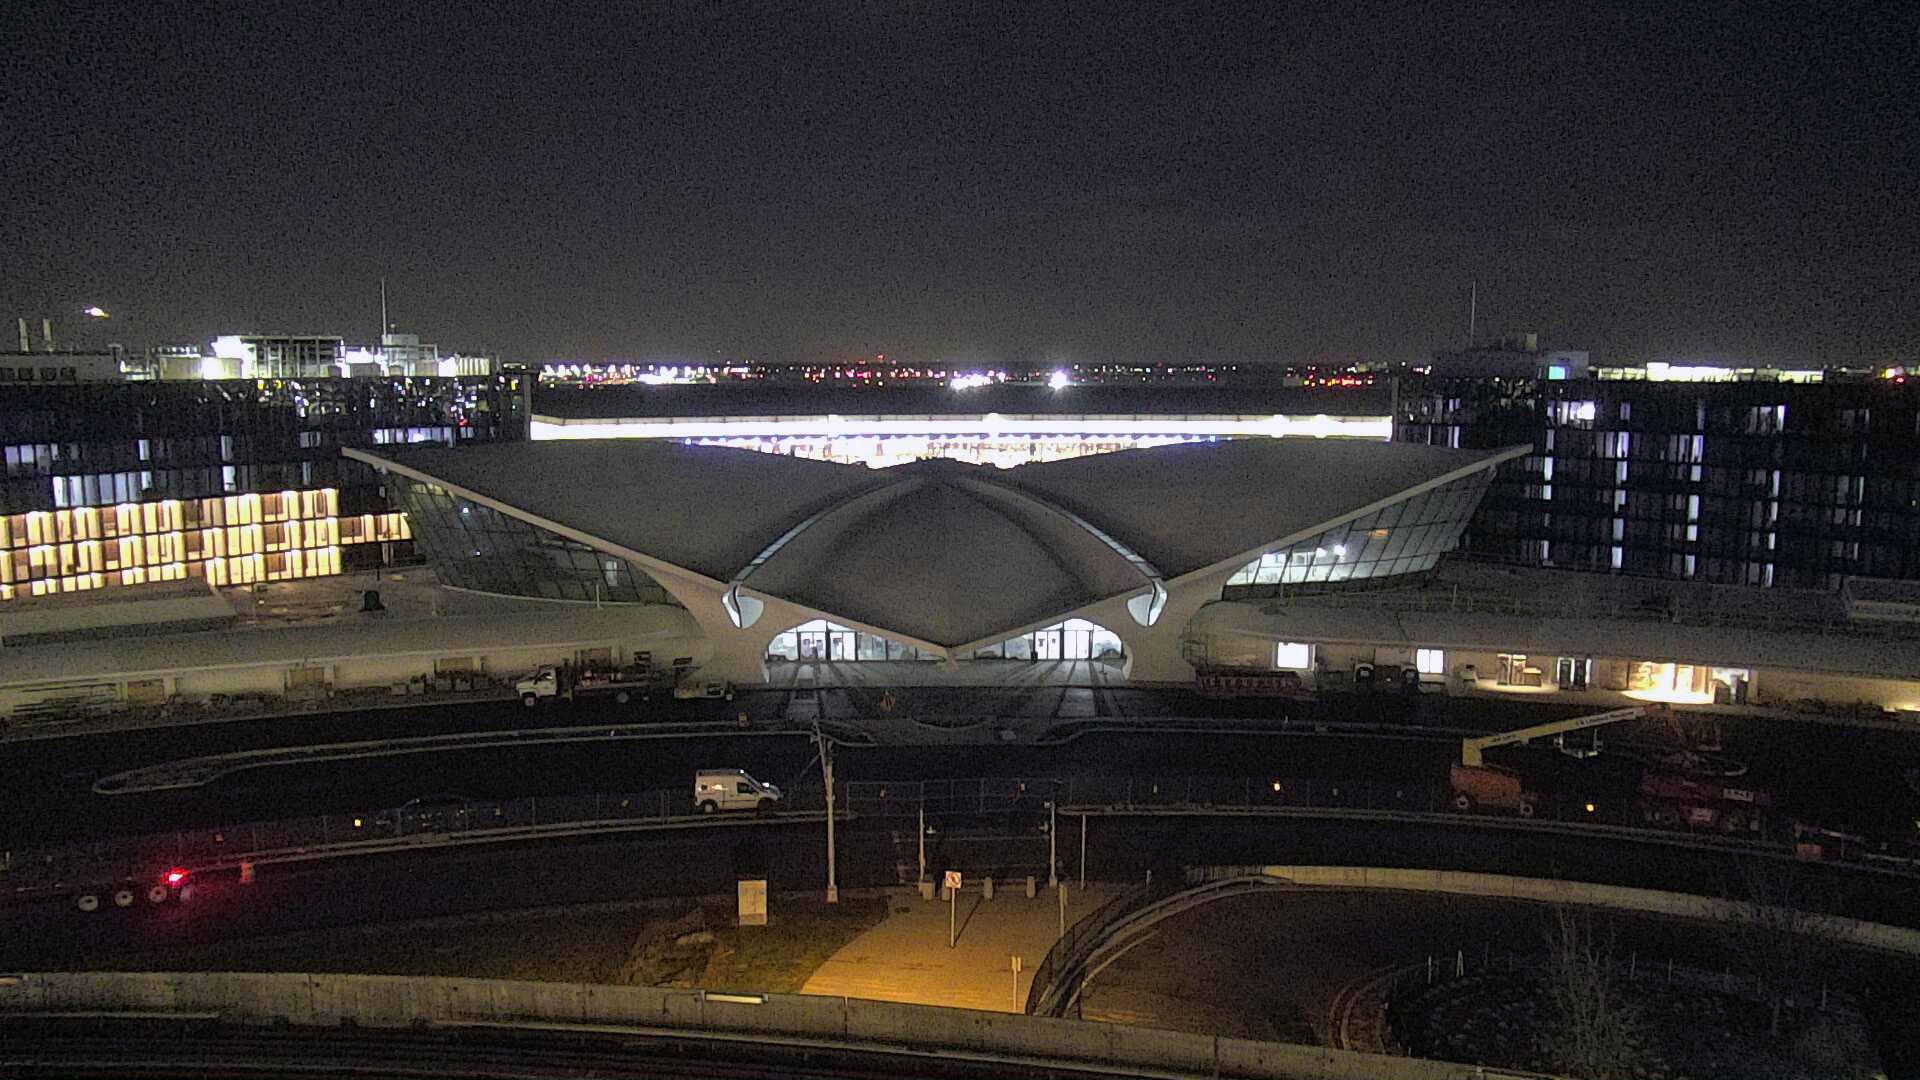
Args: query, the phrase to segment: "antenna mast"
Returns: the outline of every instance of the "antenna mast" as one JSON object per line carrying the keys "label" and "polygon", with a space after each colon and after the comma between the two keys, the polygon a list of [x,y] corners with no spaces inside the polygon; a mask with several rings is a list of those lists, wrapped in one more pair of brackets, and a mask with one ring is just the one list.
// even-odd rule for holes
{"label": "antenna mast", "polygon": [[1471,283],[1470,300],[1469,331],[1466,348],[1470,349],[1474,347],[1476,337],[1477,319],[1477,278]]}
{"label": "antenna mast", "polygon": [[381,344],[384,344],[384,337],[389,333],[391,328],[388,318],[388,309],[386,280],[383,275],[380,279],[381,309]]}

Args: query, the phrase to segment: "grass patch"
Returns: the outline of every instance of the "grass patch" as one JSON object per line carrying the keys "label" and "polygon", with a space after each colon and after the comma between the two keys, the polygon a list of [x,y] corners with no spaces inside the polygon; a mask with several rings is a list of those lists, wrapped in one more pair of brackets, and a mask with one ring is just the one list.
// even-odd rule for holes
{"label": "grass patch", "polygon": [[789,900],[772,905],[772,922],[764,927],[728,927],[716,931],[716,942],[699,983],[704,988],[797,993],[813,973],[844,945],[885,918],[888,906],[885,897],[844,897],[837,906],[822,902]]}
{"label": "grass patch", "polygon": [[[658,935],[661,926],[686,918],[697,903],[683,901],[670,905],[586,907],[306,932],[278,937],[165,947],[99,956],[83,966],[96,970],[306,972],[604,983],[621,983],[630,976],[637,947]],[[704,988],[797,991],[818,967],[841,946],[886,916],[886,900],[878,897],[848,898],[833,907],[812,899],[773,899],[773,925],[743,928],[731,926],[732,905],[709,904],[705,913],[714,936],[703,962],[693,965],[698,978],[678,980]]]}

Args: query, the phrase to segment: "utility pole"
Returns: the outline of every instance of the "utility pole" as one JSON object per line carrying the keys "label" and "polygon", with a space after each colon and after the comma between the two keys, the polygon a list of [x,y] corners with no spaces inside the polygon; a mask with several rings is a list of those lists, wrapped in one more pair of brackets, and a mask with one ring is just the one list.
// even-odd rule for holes
{"label": "utility pole", "polygon": [[1049,816],[1048,834],[1049,844],[1049,867],[1048,886],[1055,889],[1059,888],[1057,845],[1057,791],[1056,798],[1048,802]]}
{"label": "utility pole", "polygon": [[926,879],[926,859],[925,840],[926,832],[924,806],[924,788],[923,786],[920,804],[918,808],[918,874],[917,883],[924,883]]}
{"label": "utility pole", "polygon": [[1469,330],[1467,342],[1467,348],[1472,349],[1475,343],[1477,324],[1477,279],[1474,279],[1471,284]]}
{"label": "utility pole", "polygon": [[1079,882],[1083,892],[1086,887],[1087,835],[1087,814],[1083,811],[1081,815],[1080,860]]}
{"label": "utility pole", "polygon": [[834,814],[835,808],[834,780],[832,758],[832,741],[823,735],[816,724],[814,728],[814,738],[818,747],[825,790],[827,849],[827,880],[826,903],[836,904],[838,900]]}

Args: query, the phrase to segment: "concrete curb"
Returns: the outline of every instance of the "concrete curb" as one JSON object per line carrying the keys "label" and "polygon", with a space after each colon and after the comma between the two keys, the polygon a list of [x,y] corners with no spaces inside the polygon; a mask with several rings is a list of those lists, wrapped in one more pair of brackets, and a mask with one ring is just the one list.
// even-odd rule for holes
{"label": "concrete curb", "polygon": [[[1207,882],[1264,878],[1283,884],[1354,889],[1385,889],[1470,895],[1641,912],[1709,922],[1737,920],[1751,908],[1744,902],[1667,891],[1471,872],[1362,867],[1262,866],[1217,868],[1198,873],[1197,881]],[[1903,956],[1920,957],[1920,930],[1825,914],[1815,915],[1820,933],[1838,943]]]}
{"label": "concrete curb", "polygon": [[304,974],[189,973],[45,973],[0,977],[0,1018],[110,1013],[218,1016],[225,1025],[411,1029],[420,1026],[588,1031],[782,1043],[801,1039],[824,1048],[899,1055],[905,1059],[946,1052],[1023,1063],[1073,1063],[1147,1075],[1265,1080],[1470,1080],[1487,1075],[1475,1066],[1042,1017],[797,994],[717,993],[674,989],[468,979]]}

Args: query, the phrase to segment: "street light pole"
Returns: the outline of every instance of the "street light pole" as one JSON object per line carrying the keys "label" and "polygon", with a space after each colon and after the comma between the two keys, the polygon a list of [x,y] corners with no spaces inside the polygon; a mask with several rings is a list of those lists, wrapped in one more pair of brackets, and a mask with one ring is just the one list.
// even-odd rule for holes
{"label": "street light pole", "polygon": [[825,737],[816,724],[813,735],[819,748],[825,794],[827,845],[827,880],[826,903],[836,904],[838,900],[835,833],[835,798],[831,740]]}
{"label": "street light pole", "polygon": [[925,840],[926,832],[924,808],[924,790],[918,810],[918,874],[917,883],[924,883],[926,879],[926,861]]}
{"label": "street light pole", "polygon": [[1048,887],[1057,889],[1059,885],[1058,874],[1057,839],[1057,793],[1056,798],[1048,803],[1049,813],[1049,825],[1048,829],[1049,847],[1049,868]]}

